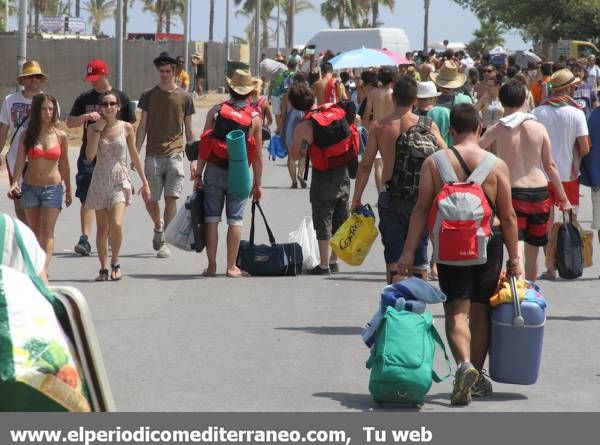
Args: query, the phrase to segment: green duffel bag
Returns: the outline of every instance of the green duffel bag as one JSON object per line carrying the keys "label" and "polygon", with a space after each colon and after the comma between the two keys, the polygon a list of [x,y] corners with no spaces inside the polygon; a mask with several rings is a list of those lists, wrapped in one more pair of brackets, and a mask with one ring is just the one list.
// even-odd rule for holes
{"label": "green duffel bag", "polygon": [[[372,346],[370,356],[365,366],[371,370],[369,385],[369,390],[375,402],[418,405],[423,404],[424,397],[432,386],[432,381],[439,382],[447,379],[450,374],[450,362],[441,338],[433,325],[432,315],[428,312],[420,314],[388,307],[377,332],[376,343]],[[440,378],[433,368],[436,343],[443,350],[448,369],[448,373],[444,377]]]}

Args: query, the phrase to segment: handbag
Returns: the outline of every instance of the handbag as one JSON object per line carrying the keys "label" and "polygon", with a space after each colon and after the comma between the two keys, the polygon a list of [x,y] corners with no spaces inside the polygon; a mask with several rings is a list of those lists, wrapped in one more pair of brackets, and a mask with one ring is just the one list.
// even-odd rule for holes
{"label": "handbag", "polygon": [[581,235],[577,227],[572,222],[572,213],[569,211],[569,217],[567,222],[566,212],[563,212],[563,224],[559,227],[557,237],[556,262],[559,276],[564,279],[574,279],[582,276],[583,272],[583,257]]}
{"label": "handbag", "polygon": [[[302,270],[303,259],[302,248],[298,243],[277,244],[259,202],[252,202],[252,215],[249,241],[241,241],[236,263],[238,267],[253,276],[295,276],[301,274]],[[256,208],[258,208],[264,221],[268,236],[270,245],[261,244],[257,246],[254,242],[255,228],[255,218]]]}

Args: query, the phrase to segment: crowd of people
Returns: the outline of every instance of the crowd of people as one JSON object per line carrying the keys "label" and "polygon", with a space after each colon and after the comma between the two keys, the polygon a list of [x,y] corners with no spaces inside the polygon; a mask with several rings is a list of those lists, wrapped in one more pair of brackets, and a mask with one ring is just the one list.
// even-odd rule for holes
{"label": "crowd of people", "polygon": [[[152,245],[158,259],[171,256],[163,233],[176,214],[186,175],[184,155],[189,159],[189,179],[204,192],[207,264],[204,277],[217,275],[218,226],[225,208],[227,231],[226,276],[233,278],[249,276],[236,265],[247,201],[262,199],[263,167],[263,143],[274,131],[287,149],[291,188],[310,187],[309,197],[321,261],[308,273],[321,276],[339,272],[338,260],[328,242],[353,210],[359,209],[373,169],[378,196],[377,205],[388,283],[414,275],[424,279],[437,279],[448,300],[445,304],[447,337],[458,366],[452,404],[468,404],[473,396],[491,395],[491,385],[482,370],[489,342],[489,299],[494,292],[508,251],[507,272],[531,280],[557,278],[551,262],[541,277],[537,271],[539,248],[546,245],[555,207],[577,215],[581,183],[592,188],[593,228],[600,229],[600,112],[597,108],[600,71],[593,58],[536,63],[519,68],[509,56],[499,64],[487,55],[472,57],[463,52],[407,53],[408,65],[335,71],[331,63],[333,53],[304,57],[294,49],[285,63],[287,68],[272,78],[259,78],[239,69],[227,80],[230,98],[210,109],[200,136],[191,119],[195,111],[193,97],[186,91],[191,83],[180,59],[163,52],[153,61],[159,82],[139,97],[140,121],[128,95],[110,86],[108,64],[96,58],[87,65],[85,79],[92,87],[76,98],[65,121],[68,128],[84,127],[73,193],[66,134],[57,128],[60,109],[55,98],[43,91],[48,79],[39,62],[27,61],[17,79],[23,90],[6,97],[0,116],[0,148],[9,142],[7,157],[10,191],[17,217],[31,228],[46,253],[45,275],[52,256],[55,225],[63,204],[70,206],[74,195],[80,202],[81,235],[74,249],[77,254],[90,256],[93,221],[97,222],[96,245],[100,266],[96,281],[121,280],[120,256],[124,212],[135,194],[129,170],[137,172],[142,184],[139,190],[152,224]],[[474,266],[436,264],[428,255],[427,219],[437,194],[447,182],[462,182],[477,179],[492,210],[486,263]],[[250,197],[245,199],[228,190],[227,133],[241,129],[245,132],[248,163],[253,172]],[[436,155],[427,157],[399,192],[397,181],[406,179],[398,148],[415,141],[432,148]],[[204,67],[195,53],[195,86],[202,85]],[[518,241],[524,241],[524,265],[519,254]],[[146,148],[144,161],[139,157],[144,143]]]}

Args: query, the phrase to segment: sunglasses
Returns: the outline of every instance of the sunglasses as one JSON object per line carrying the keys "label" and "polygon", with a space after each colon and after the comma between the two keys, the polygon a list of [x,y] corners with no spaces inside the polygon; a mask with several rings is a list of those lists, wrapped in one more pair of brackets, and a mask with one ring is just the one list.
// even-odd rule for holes
{"label": "sunglasses", "polygon": [[26,79],[35,79],[40,80],[44,79],[44,76],[39,74],[34,75],[28,76],[27,75]]}
{"label": "sunglasses", "polygon": [[495,71],[491,69],[490,69],[485,69],[484,72],[487,73],[491,73]]}
{"label": "sunglasses", "polygon": [[106,107],[104,108],[110,107],[114,107],[119,105],[118,102],[114,101],[110,101],[112,102],[103,102],[101,103],[101,107]]}

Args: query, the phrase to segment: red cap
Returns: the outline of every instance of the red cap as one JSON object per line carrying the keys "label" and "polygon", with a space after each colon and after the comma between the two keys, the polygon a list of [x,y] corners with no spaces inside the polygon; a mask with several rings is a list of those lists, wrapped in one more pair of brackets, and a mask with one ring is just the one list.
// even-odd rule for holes
{"label": "red cap", "polygon": [[86,75],[84,80],[87,81],[94,82],[98,80],[100,76],[109,74],[109,70],[108,66],[105,61],[100,59],[96,59],[89,62],[87,66]]}

